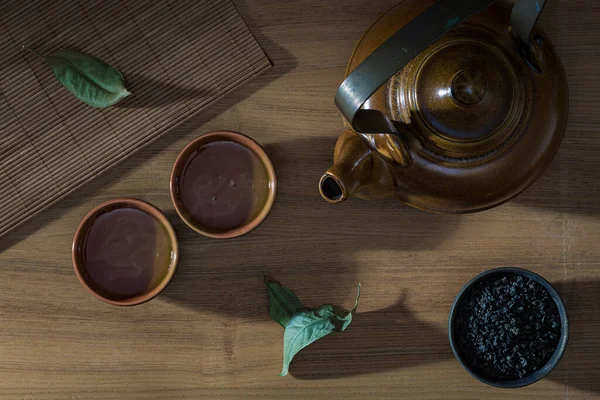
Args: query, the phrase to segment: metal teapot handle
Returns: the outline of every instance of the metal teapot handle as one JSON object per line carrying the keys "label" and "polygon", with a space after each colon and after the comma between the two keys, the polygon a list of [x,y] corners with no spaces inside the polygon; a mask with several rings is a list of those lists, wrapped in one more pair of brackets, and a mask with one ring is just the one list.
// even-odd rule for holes
{"label": "metal teapot handle", "polygon": [[[376,110],[362,110],[362,106],[378,89],[415,57],[440,37],[472,15],[482,11],[497,0],[439,0],[435,4],[406,25],[387,40],[359,65],[345,80],[339,88],[335,97],[335,104],[357,132],[368,133],[399,133],[394,124],[383,113]],[[516,0],[511,17],[511,25],[513,34],[521,43],[527,57],[531,43],[531,32],[547,0]]]}

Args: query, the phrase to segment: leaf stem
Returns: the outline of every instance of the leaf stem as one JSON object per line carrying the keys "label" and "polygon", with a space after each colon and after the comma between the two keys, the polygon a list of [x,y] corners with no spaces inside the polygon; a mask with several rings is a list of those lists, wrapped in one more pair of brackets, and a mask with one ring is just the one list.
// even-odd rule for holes
{"label": "leaf stem", "polygon": [[355,305],[351,311],[351,313],[355,313],[357,309],[360,297],[361,291],[361,283],[359,283],[358,286],[358,291],[355,303]]}
{"label": "leaf stem", "polygon": [[45,60],[45,57],[36,51],[24,45],[23,44],[21,48],[27,50],[32,53],[41,58]]}

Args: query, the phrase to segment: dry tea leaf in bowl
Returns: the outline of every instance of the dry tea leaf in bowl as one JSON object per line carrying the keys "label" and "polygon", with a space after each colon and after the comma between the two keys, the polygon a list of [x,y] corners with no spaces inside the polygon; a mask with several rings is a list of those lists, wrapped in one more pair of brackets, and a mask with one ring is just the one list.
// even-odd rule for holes
{"label": "dry tea leaf in bowl", "polygon": [[116,69],[103,61],[89,55],[70,50],[61,50],[50,56],[44,56],[24,46],[23,47],[46,61],[61,84],[80,100],[95,108],[104,108],[115,104],[131,93],[125,87],[125,82],[122,74]]}

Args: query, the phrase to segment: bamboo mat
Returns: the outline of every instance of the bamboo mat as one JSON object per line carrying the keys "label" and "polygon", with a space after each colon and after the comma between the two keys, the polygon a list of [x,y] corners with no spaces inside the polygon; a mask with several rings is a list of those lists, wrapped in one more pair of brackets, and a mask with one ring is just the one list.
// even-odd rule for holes
{"label": "bamboo mat", "polygon": [[[57,0],[4,1],[0,5],[0,236],[166,132],[171,128],[269,67],[270,63],[230,0]],[[78,101],[57,82],[49,68],[41,59],[21,49],[22,44],[48,55],[62,48],[76,49],[100,58],[119,69],[125,77],[128,88],[133,94],[111,108],[101,110],[92,108]]]}

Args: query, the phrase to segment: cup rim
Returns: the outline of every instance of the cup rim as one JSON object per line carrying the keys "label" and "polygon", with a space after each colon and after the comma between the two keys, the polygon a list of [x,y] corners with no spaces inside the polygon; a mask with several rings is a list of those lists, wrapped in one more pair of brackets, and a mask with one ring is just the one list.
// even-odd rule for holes
{"label": "cup rim", "polygon": [[[259,226],[267,217],[271,211],[274,205],[277,193],[277,178],[274,166],[270,158],[261,145],[247,135],[238,132],[221,130],[206,133],[199,136],[187,144],[179,153],[172,167],[170,179],[170,194],[172,202],[177,213],[187,226],[198,233],[210,238],[219,239],[228,239],[238,237],[247,234]],[[245,147],[254,153],[260,159],[267,171],[269,178],[269,193],[267,199],[263,208],[257,216],[249,222],[233,229],[220,232],[217,232],[207,229],[190,217],[178,196],[177,192],[178,188],[177,180],[180,175],[180,170],[188,159],[189,155],[200,146],[219,140],[226,140],[235,142]]]}
{"label": "cup rim", "polygon": [[[566,309],[562,299],[554,287],[545,279],[541,276],[529,270],[515,267],[500,267],[485,271],[472,278],[468,283],[464,285],[455,298],[451,307],[448,320],[448,335],[451,348],[454,355],[462,367],[473,377],[481,382],[491,386],[502,388],[518,388],[530,385],[546,377],[558,364],[565,352],[569,337],[569,323]],[[480,374],[466,361],[460,351],[454,331],[458,305],[465,295],[474,285],[495,274],[510,274],[523,276],[531,279],[543,286],[556,304],[561,321],[561,331],[559,341],[553,354],[543,367],[536,371],[532,374],[523,378],[509,381],[495,381]]]}
{"label": "cup rim", "polygon": [[[174,228],[170,221],[162,211],[153,205],[143,200],[132,198],[116,198],[102,203],[92,209],[86,215],[81,221],[74,236],[72,246],[72,261],[75,272],[80,282],[86,289],[89,292],[97,298],[111,305],[124,306],[132,306],[144,303],[154,298],[166,288],[171,281],[177,269],[180,254],[178,237]],[[171,242],[173,255],[170,268],[165,276],[158,285],[148,292],[138,295],[122,299],[114,299],[104,296],[96,290],[89,284],[81,271],[85,267],[80,261],[80,245],[89,229],[88,223],[90,219],[95,217],[105,210],[114,206],[128,206],[146,212],[167,230]]]}

